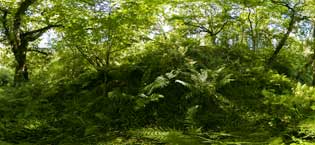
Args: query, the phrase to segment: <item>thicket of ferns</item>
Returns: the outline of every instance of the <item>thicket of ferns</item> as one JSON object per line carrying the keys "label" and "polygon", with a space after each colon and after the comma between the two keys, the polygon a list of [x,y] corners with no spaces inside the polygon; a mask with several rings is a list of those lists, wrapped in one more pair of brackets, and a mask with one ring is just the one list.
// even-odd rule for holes
{"label": "thicket of ferns", "polygon": [[[66,1],[61,2],[46,0],[38,0],[6,1],[0,0],[1,21],[0,34],[3,54],[1,63],[5,67],[0,69],[0,100],[0,143],[63,144],[93,144],[104,142],[111,144],[159,143],[180,144],[232,144],[301,143],[311,142],[314,138],[312,116],[314,108],[314,56],[313,51],[315,30],[313,24],[313,1],[291,1],[281,0],[259,1],[162,1]],[[43,35],[55,34],[59,37],[48,48],[42,49],[38,47]]]}

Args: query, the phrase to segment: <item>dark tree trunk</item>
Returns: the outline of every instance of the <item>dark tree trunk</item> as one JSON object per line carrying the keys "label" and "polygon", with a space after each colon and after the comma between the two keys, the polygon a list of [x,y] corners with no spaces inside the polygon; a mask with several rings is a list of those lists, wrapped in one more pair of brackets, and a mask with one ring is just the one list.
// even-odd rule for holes
{"label": "dark tree trunk", "polygon": [[[312,42],[313,56],[314,56],[315,56],[315,23],[314,21],[313,28],[313,42]],[[312,60],[313,62],[312,74],[313,80],[312,81],[312,85],[315,86],[315,61],[314,57],[312,59],[314,60]]]}
{"label": "dark tree trunk", "polygon": [[269,58],[268,62],[269,66],[276,58],[285,44],[289,36],[293,29],[295,22],[295,14],[294,12],[291,16],[291,19],[289,25],[287,29],[287,31],[281,39],[276,47],[275,51],[274,52],[270,58]]}
{"label": "dark tree trunk", "polygon": [[[28,71],[26,61],[27,63],[26,58],[26,51],[17,51],[19,52],[14,53],[15,58],[16,62],[15,72],[14,79],[14,85],[17,86],[19,85],[19,83],[25,82],[29,80]],[[19,49],[21,50],[21,48]]]}
{"label": "dark tree trunk", "polygon": [[[17,86],[22,82],[28,81],[29,79],[28,71],[27,66],[27,51],[29,51],[32,49],[28,49],[28,43],[37,40],[40,36],[48,30],[55,27],[62,27],[62,25],[50,24],[44,27],[37,29],[25,32],[22,31],[21,24],[23,20],[22,18],[25,16],[26,12],[32,4],[33,4],[38,0],[25,0],[21,2],[20,2],[18,7],[16,11],[10,11],[10,9],[2,8],[0,10],[3,14],[2,15],[2,26],[4,27],[4,31],[5,37],[8,43],[11,47],[11,49],[14,55],[16,63],[15,70],[14,81],[14,85]],[[32,50],[35,52],[39,52],[41,51],[36,50]],[[10,21],[14,23],[9,23]],[[8,16],[11,15],[11,17]]]}
{"label": "dark tree trunk", "polygon": [[257,46],[256,41],[256,34],[254,28],[253,23],[250,17],[251,17],[251,12],[249,9],[249,13],[247,18],[249,22],[250,26],[249,24],[250,28],[250,35],[252,42],[252,50],[256,51],[256,44]]}
{"label": "dark tree trunk", "polygon": [[[312,70],[312,78],[313,78],[312,82],[312,86],[315,86],[315,59],[313,59]],[[315,50],[313,47],[313,50],[315,54]],[[314,53],[313,56],[314,55],[315,55]],[[313,41],[313,43],[314,43],[314,42]]]}

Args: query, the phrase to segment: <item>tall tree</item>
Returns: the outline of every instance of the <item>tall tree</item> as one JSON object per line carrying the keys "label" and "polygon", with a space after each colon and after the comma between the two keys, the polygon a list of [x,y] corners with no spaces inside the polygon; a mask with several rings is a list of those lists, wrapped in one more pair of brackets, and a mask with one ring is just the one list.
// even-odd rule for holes
{"label": "tall tree", "polygon": [[301,15],[300,14],[301,10],[304,5],[305,4],[301,1],[295,2],[276,0],[271,0],[272,3],[286,8],[287,10],[287,14],[284,15],[287,15],[289,18],[289,23],[287,26],[285,34],[282,37],[279,41],[275,48],[275,50],[272,55],[268,60],[267,63],[270,65],[276,58],[280,51],[284,46],[286,43],[286,42],[294,28],[294,25],[301,19]]}
{"label": "tall tree", "polygon": [[24,1],[5,3],[8,5],[0,5],[0,9],[2,13],[2,16],[0,20],[2,25],[1,30],[1,34],[2,38],[10,48],[14,56],[16,62],[14,80],[14,84],[18,85],[17,84],[21,82],[28,81],[29,79],[27,63],[27,51],[42,52],[39,50],[34,50],[33,48],[29,48],[30,43],[35,41],[39,39],[44,33],[53,28],[57,27],[61,27],[61,25],[56,23],[50,23],[50,21],[46,19],[43,25],[37,25],[41,22],[34,22],[30,21],[30,17],[34,17],[36,15],[43,15],[44,11],[38,11],[41,6],[39,5],[40,1],[34,0],[24,0]]}
{"label": "tall tree", "polygon": [[176,18],[184,21],[184,23],[188,28],[188,35],[192,35],[200,33],[206,33],[207,35],[210,39],[211,45],[217,45],[219,40],[218,37],[228,26],[232,21],[231,15],[230,14],[231,10],[231,6],[227,3],[223,4],[224,3],[217,2],[213,1],[215,2],[188,2],[181,4],[174,8],[175,10],[181,12],[173,16]]}
{"label": "tall tree", "polygon": [[[63,43],[62,47],[71,49],[75,48],[85,59],[100,75],[100,79],[102,79],[104,88],[103,89],[104,96],[108,95],[109,88],[108,86],[109,80],[108,75],[115,63],[118,63],[121,58],[128,54],[129,48],[132,48],[134,44],[144,42],[142,35],[148,35],[150,26],[154,25],[155,19],[153,15],[157,5],[153,2],[125,1],[124,2],[115,0],[97,1],[89,3],[82,2],[82,7],[76,6],[72,9],[71,20],[67,25],[65,31],[65,36],[62,42]],[[141,14],[146,13],[146,16]]]}

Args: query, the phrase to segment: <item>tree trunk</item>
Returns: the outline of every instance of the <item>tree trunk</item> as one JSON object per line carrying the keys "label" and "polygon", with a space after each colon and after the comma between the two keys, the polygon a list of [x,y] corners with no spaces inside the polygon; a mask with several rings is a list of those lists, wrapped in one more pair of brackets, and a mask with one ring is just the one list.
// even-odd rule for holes
{"label": "tree trunk", "polygon": [[[312,86],[315,86],[315,59],[313,59],[312,70],[312,76],[313,80],[312,81]],[[313,48],[314,56],[315,54],[315,49]],[[314,43],[314,42],[313,41],[313,43]],[[314,46],[313,45],[313,47],[314,47]]]}
{"label": "tree trunk", "polygon": [[256,36],[254,28],[253,23],[250,17],[251,17],[251,12],[249,9],[248,19],[250,26],[249,24],[250,28],[250,33],[251,37],[250,35],[252,42],[252,50],[256,51]]}
{"label": "tree trunk", "polygon": [[270,58],[269,59],[267,63],[269,64],[267,65],[271,65],[271,64],[275,59],[279,53],[281,49],[282,49],[286,42],[289,36],[292,31],[296,20],[295,19],[295,12],[293,12],[292,16],[291,14],[291,19],[289,25],[287,29],[287,31],[281,39],[277,46],[276,47],[275,51],[274,52]]}
{"label": "tree trunk", "polygon": [[[39,37],[50,29],[53,28],[58,27],[62,27],[62,25],[54,24],[49,24],[46,26],[38,29],[32,30],[25,32],[21,31],[26,28],[21,27],[22,22],[24,17],[29,9],[30,6],[36,2],[38,1],[36,0],[26,0],[19,2],[19,5],[16,11],[10,11],[10,9],[0,9],[0,10],[3,14],[1,20],[4,31],[5,38],[11,47],[11,49],[14,55],[16,63],[15,70],[14,81],[14,85],[18,87],[21,83],[29,80],[28,71],[26,63],[27,63],[26,55],[28,50],[28,46],[29,42],[31,42],[36,41]],[[41,51],[37,51],[35,52],[39,52]]]}
{"label": "tree trunk", "polygon": [[19,86],[20,83],[25,82],[29,80],[28,71],[26,63],[26,48],[16,48],[19,50],[14,52],[14,56],[16,61],[15,73],[14,78],[14,84],[15,86]]}
{"label": "tree trunk", "polygon": [[[312,43],[313,55],[315,55],[315,22],[313,22],[313,42]],[[315,86],[315,60],[313,57],[312,75],[313,80],[312,81],[312,85]]]}
{"label": "tree trunk", "polygon": [[216,46],[216,35],[212,35],[214,36],[211,36],[211,42],[212,46]]}

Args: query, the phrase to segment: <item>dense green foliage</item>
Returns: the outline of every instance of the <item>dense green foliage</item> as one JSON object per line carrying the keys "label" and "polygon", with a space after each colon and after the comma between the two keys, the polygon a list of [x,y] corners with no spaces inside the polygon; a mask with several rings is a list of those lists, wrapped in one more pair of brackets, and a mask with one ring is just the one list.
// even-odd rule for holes
{"label": "dense green foliage", "polygon": [[169,0],[62,0],[0,0],[0,141],[1,145],[68,145],[157,144],[180,145],[219,144],[269,144],[273,145],[288,144],[315,144],[315,53],[314,1],[308,0]]}

